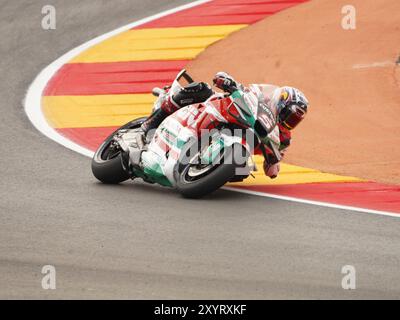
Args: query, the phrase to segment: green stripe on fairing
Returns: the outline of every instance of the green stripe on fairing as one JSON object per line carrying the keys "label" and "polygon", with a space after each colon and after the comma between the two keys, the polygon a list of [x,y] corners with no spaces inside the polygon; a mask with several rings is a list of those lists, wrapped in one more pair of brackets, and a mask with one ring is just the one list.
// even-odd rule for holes
{"label": "green stripe on fairing", "polygon": [[188,141],[183,140],[178,138],[176,142],[176,146],[177,148],[182,149],[183,147],[187,142]]}
{"label": "green stripe on fairing", "polygon": [[172,186],[171,182],[170,182],[164,174],[162,168],[158,163],[154,163],[151,167],[145,167],[144,170],[144,174],[149,177],[157,183],[164,186]]}
{"label": "green stripe on fairing", "polygon": [[250,116],[248,116],[242,112],[242,113],[244,116],[246,121],[253,127],[254,127],[255,121],[255,119],[253,115],[252,116],[253,112],[250,109],[247,104],[244,100],[243,98],[243,94],[239,89],[231,94],[231,98],[236,99],[240,99],[246,107],[247,109],[248,114],[250,114]]}
{"label": "green stripe on fairing", "polygon": [[158,164],[158,167],[156,166],[152,168],[147,167],[143,169],[145,170],[144,171],[132,169],[135,176],[141,178],[146,181],[150,182],[157,183],[163,186],[170,187],[172,186],[171,182],[162,174],[160,172],[161,167]]}
{"label": "green stripe on fairing", "polygon": [[[219,140],[213,143],[209,146],[204,154],[201,158],[201,163],[204,164],[209,164],[213,163],[216,158],[220,153],[220,152],[224,147],[224,141],[221,137]],[[214,148],[218,143],[219,148],[218,149],[214,149]],[[211,149],[211,153],[210,151]]]}
{"label": "green stripe on fairing", "polygon": [[165,175],[163,170],[159,163],[157,161],[156,157],[152,157],[149,159],[143,159],[144,168],[143,171],[140,171],[134,172],[135,175],[144,179],[145,180],[160,184],[160,185],[167,186],[172,186],[171,182],[168,179]]}

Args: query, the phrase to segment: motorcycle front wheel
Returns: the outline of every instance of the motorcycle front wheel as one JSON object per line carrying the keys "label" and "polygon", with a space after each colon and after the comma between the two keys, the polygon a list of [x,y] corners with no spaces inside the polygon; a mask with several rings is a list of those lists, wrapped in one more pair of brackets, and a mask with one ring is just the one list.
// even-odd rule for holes
{"label": "motorcycle front wheel", "polygon": [[[185,198],[200,198],[217,190],[237,175],[236,169],[246,167],[248,157],[247,152],[243,146],[235,143],[234,145],[224,148],[221,152],[219,160],[217,163],[207,164],[201,164],[197,155],[195,155],[190,159],[188,158],[190,150],[190,146],[188,146],[186,151],[183,150],[181,158],[177,164],[174,174],[175,174],[176,188]],[[231,161],[226,161],[228,159]]]}

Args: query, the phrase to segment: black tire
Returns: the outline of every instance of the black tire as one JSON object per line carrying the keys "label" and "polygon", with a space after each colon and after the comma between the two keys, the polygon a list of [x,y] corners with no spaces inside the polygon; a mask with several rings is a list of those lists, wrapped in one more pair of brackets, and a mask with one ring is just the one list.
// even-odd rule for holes
{"label": "black tire", "polygon": [[[228,159],[232,156],[232,163],[224,163],[224,161],[220,164],[216,165],[215,168],[206,175],[202,176],[200,179],[189,182],[184,177],[190,165],[179,162],[175,170],[175,179],[177,184],[176,187],[179,192],[186,198],[200,198],[217,190],[234,177],[235,177],[237,168],[245,166],[247,162],[239,163],[234,159],[243,159],[243,155],[246,155],[246,160],[248,154],[244,147],[238,144],[226,148],[223,151],[223,158]],[[182,157],[186,157],[184,153]]]}
{"label": "black tire", "polygon": [[131,129],[139,127],[147,118],[138,118],[126,124],[115,131],[110,135],[107,138],[96,151],[92,159],[91,166],[93,174],[98,180],[106,184],[117,184],[122,182],[130,178],[129,174],[124,169],[122,165],[121,153],[116,153],[113,157],[109,159],[104,156],[111,143],[114,135],[121,129]]}

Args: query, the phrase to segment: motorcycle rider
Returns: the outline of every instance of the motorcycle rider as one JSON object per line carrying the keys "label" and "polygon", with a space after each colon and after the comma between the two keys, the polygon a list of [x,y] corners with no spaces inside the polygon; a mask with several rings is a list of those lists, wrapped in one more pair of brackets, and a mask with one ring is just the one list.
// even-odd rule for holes
{"label": "motorcycle rider", "polygon": [[[179,92],[173,96],[167,95],[160,108],[154,111],[142,125],[138,133],[138,137],[136,140],[136,144],[132,145],[133,150],[139,150],[136,156],[130,157],[132,163],[139,162],[141,150],[144,149],[147,132],[158,127],[164,119],[179,109],[192,104],[204,102],[215,93],[212,89],[206,82],[193,82],[185,87]],[[302,92],[295,88],[286,86],[275,89],[274,95],[278,95],[277,104],[277,109],[279,114],[278,121],[278,125],[280,133],[280,146],[279,151],[283,157],[284,153],[290,144],[291,138],[291,130],[295,128],[304,118],[306,114],[308,105],[308,101]],[[233,77],[224,72],[218,72],[213,79],[213,85],[227,93],[231,93],[239,88],[246,90],[241,84],[235,81]],[[263,167],[265,174],[272,179],[276,178],[280,170],[280,164],[276,161],[272,151],[266,148],[267,155],[264,161]],[[133,157],[138,160],[132,161]]]}

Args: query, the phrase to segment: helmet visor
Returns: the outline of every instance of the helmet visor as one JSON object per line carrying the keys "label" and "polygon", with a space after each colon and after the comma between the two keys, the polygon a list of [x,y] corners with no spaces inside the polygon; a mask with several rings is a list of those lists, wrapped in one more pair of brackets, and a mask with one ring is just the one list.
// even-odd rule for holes
{"label": "helmet visor", "polygon": [[296,105],[293,105],[289,107],[289,111],[290,110],[287,114],[287,115],[283,121],[283,124],[290,130],[294,129],[304,118],[306,113],[306,111],[302,108]]}

